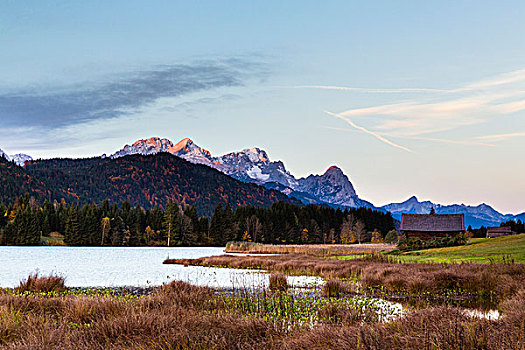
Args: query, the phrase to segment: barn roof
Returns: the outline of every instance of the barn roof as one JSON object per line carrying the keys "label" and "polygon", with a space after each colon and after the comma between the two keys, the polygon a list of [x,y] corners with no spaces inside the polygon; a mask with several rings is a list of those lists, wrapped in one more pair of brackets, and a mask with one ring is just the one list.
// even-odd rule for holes
{"label": "barn roof", "polygon": [[452,232],[463,231],[465,230],[464,219],[464,214],[402,214],[401,227],[399,228],[403,231],[437,232]]}

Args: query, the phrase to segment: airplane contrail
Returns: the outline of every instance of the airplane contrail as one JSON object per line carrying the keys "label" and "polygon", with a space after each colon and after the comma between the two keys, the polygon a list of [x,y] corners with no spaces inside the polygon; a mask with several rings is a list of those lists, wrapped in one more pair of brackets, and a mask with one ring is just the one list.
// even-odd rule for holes
{"label": "airplane contrail", "polygon": [[403,150],[411,153],[415,153],[411,149],[395,143],[385,138],[379,134],[369,130],[363,127],[356,124],[349,119],[339,114],[327,111],[324,112],[328,114],[343,120],[345,121],[354,128],[369,134],[375,137],[381,141],[392,146]]}

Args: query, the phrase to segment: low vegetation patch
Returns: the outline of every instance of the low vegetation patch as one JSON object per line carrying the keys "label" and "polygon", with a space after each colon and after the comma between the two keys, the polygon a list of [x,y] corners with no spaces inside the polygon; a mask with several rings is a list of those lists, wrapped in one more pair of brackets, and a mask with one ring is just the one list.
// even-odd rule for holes
{"label": "low vegetation patch", "polygon": [[450,237],[436,238],[425,240],[416,237],[408,238],[404,238],[398,241],[398,249],[403,251],[414,250],[426,249],[431,248],[436,248],[458,246],[464,245],[468,242],[468,238],[465,234],[461,234],[456,236]]}
{"label": "low vegetation patch", "polygon": [[27,292],[45,293],[54,292],[62,292],[66,290],[64,277],[52,274],[48,276],[41,276],[37,273],[30,274],[25,280],[21,281],[19,285],[15,290],[22,293]]}

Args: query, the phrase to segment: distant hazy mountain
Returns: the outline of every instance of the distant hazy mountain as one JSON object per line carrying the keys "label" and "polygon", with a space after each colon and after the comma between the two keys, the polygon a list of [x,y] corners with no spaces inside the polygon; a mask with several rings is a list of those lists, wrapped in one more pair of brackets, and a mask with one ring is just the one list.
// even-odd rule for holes
{"label": "distant hazy mountain", "polygon": [[466,226],[471,225],[474,229],[483,226],[498,226],[502,222],[510,220],[525,219],[525,213],[517,215],[507,214],[502,214],[497,211],[485,203],[475,206],[471,206],[463,204],[444,205],[433,203],[429,201],[419,202],[415,195],[402,203],[394,203],[383,206],[382,208],[391,212],[394,219],[401,220],[401,213],[428,214],[433,206],[437,214],[452,213],[461,213],[465,214],[465,222]]}
{"label": "distant hazy mountain", "polygon": [[358,207],[362,206],[373,207],[372,204],[359,198],[353,186],[346,175],[337,166],[332,166],[323,175],[311,175],[305,178],[297,179],[287,171],[282,161],[271,161],[267,153],[263,150],[256,147],[215,157],[207,150],[198,146],[191,140],[186,138],[174,145],[171,140],[154,137],[154,138],[139,140],[131,145],[127,145],[109,157],[116,158],[132,154],[153,154],[161,152],[166,152],[176,155],[193,163],[208,165],[224,173],[244,182],[252,182],[270,188],[278,190],[305,203],[312,204],[326,204],[344,207]]}

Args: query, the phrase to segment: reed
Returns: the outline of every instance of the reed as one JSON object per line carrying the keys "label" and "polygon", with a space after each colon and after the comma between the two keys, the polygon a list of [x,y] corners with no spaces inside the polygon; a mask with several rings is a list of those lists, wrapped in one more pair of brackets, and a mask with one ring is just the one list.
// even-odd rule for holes
{"label": "reed", "polygon": [[65,283],[65,278],[61,276],[54,275],[52,274],[48,276],[39,276],[38,272],[29,275],[25,280],[21,281],[19,285],[16,289],[17,291],[22,293],[27,292],[41,292],[45,293],[52,292],[62,292],[66,290]]}

